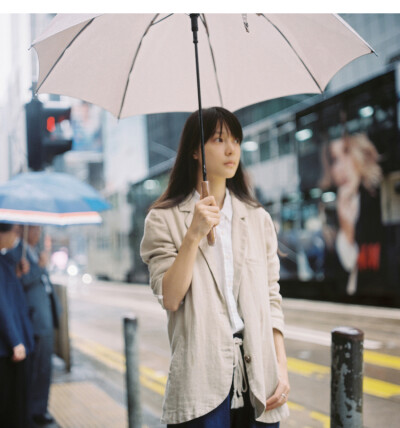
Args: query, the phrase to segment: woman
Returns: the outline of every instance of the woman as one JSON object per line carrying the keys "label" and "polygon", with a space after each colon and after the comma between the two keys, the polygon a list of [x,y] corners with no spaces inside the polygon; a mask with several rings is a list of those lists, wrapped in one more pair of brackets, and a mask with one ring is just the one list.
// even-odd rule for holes
{"label": "woman", "polygon": [[323,156],[324,176],[320,184],[322,189],[336,188],[337,233],[333,239],[327,239],[328,248],[332,247],[339,264],[345,273],[341,275],[337,268],[337,263],[332,263],[332,255],[328,257],[328,264],[345,284],[347,295],[359,295],[373,293],[382,271],[383,255],[383,227],[381,221],[381,216],[379,186],[382,178],[382,172],[378,162],[378,153],[375,147],[365,134],[352,134],[332,141],[323,148]]}
{"label": "woman", "polygon": [[[240,144],[242,140],[242,129],[236,117],[224,108],[215,107],[203,110],[206,164],[211,196],[200,199],[202,175],[198,112],[192,113],[184,127],[177,156],[166,192],[153,205],[146,219],[144,235],[141,245],[141,257],[149,266],[151,288],[167,311],[169,336],[172,356],[163,409],[162,422],[179,427],[226,428],[278,427],[280,420],[288,415],[287,401],[289,385],[283,337],[284,324],[279,291],[279,262],[277,254],[277,239],[271,217],[252,196],[240,163]],[[207,242],[207,235],[212,227],[216,227],[216,245],[211,247]]]}

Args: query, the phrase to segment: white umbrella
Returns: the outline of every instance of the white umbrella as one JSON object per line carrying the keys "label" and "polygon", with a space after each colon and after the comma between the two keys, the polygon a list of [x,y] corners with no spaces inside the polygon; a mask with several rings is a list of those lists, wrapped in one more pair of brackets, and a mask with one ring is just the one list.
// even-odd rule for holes
{"label": "white umbrella", "polygon": [[[109,14],[99,15],[77,14],[60,14],[55,17],[48,28],[33,44],[39,56],[40,70],[37,92],[60,94],[82,99],[102,107],[122,119],[131,115],[177,111],[193,111],[197,109],[196,88],[196,77],[190,19],[187,14]],[[372,48],[343,20],[336,14],[200,14],[198,51],[199,49],[202,107],[220,105],[232,111],[265,100],[301,93],[321,93],[337,71],[357,57],[374,52]]]}
{"label": "white umbrella", "polygon": [[[202,107],[219,105],[233,111],[245,106],[269,99],[301,93],[321,93],[335,73],[355,58],[373,52],[372,48],[348,25],[336,14],[190,14],[121,14],[87,15],[66,14],[56,16],[48,28],[33,44],[39,56],[40,68],[38,91],[76,97],[101,106],[119,118],[140,114],[195,110],[198,104],[200,127],[202,131]],[[204,158],[204,137],[201,131],[203,185],[202,197],[209,195]],[[192,27],[196,64],[194,68],[192,39],[189,34]],[[197,86],[198,103],[195,96]]]}

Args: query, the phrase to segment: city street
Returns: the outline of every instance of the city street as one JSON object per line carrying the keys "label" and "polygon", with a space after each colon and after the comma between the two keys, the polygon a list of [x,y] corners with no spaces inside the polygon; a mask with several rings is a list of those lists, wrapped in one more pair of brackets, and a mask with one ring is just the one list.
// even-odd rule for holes
{"label": "city street", "polygon": [[[167,428],[160,422],[170,366],[167,316],[148,285],[151,259],[163,273],[179,251],[179,261],[171,271],[171,296],[164,295],[167,307],[175,309],[187,288],[177,295],[190,266],[192,290],[173,317],[174,354],[170,372],[172,383],[196,373],[193,382],[173,389],[179,398],[167,417],[180,422],[179,407],[190,420],[197,414],[187,401],[205,397],[218,386],[230,388],[230,372],[226,384],[221,381],[224,355],[240,356],[225,317],[236,323],[235,298],[244,321],[245,361],[254,395],[262,402],[273,390],[287,400],[291,415],[279,425],[285,428],[338,428],[338,408],[357,415],[362,403],[362,423],[347,415],[351,428],[399,427],[400,385],[400,14],[389,8],[382,13],[330,13],[294,1],[286,13],[237,13],[214,2],[217,13],[189,14],[180,10],[89,14],[78,9],[70,13],[23,11],[0,13],[0,370],[0,428],[26,420],[22,425],[48,423],[48,428],[128,428],[128,417],[139,410],[134,428]],[[271,328],[282,324],[263,309],[267,302],[266,280],[279,272],[281,278],[290,392],[285,378],[277,385]],[[361,330],[363,365],[359,364],[360,342],[341,345],[342,354],[333,352],[331,333],[339,327]],[[200,240],[201,257],[197,253],[196,240],[215,228],[221,232],[221,246],[213,250]],[[124,325],[137,325],[136,346],[125,346]],[[214,327],[226,322],[227,352]],[[124,349],[140,355],[133,371]],[[229,288],[217,298],[212,281]],[[137,407],[127,397],[133,382]],[[282,342],[274,341],[280,363]],[[126,373],[139,375],[127,385]],[[331,396],[341,398],[331,411]],[[204,366],[211,381],[202,383]],[[10,368],[9,357],[23,364]]]}
{"label": "city street", "polygon": [[[400,403],[400,338],[398,334],[400,323],[400,310],[394,309],[343,305],[288,299],[283,302],[287,328],[286,341],[291,387],[289,402],[291,417],[281,424],[281,428],[296,427],[329,427],[330,403],[330,331],[337,326],[357,327],[365,332],[364,353],[364,426],[368,428],[379,426],[394,426]],[[134,314],[139,318],[141,395],[143,408],[157,420],[161,414],[162,398],[165,387],[169,361],[169,349],[166,328],[166,315],[153,296],[149,287],[107,282],[95,282],[89,285],[75,282],[68,285],[70,334],[73,350],[73,363],[72,374],[76,370],[75,365],[83,361],[94,367],[101,379],[102,388],[120,405],[124,405],[125,397],[123,325],[122,320],[125,315]],[[162,426],[157,423],[147,423],[148,428]]]}

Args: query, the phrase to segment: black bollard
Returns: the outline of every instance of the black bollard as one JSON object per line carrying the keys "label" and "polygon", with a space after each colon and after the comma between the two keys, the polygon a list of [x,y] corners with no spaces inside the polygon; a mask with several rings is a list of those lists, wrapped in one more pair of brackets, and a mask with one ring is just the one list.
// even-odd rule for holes
{"label": "black bollard", "polygon": [[126,368],[127,407],[128,409],[128,428],[142,428],[142,417],[140,397],[140,386],[139,363],[139,349],[138,326],[137,318],[133,315],[124,316],[124,334],[125,346]]}
{"label": "black bollard", "polygon": [[364,333],[359,329],[348,327],[339,327],[332,330],[331,367],[331,428],[362,428],[363,424],[362,410],[363,406],[363,345]]}

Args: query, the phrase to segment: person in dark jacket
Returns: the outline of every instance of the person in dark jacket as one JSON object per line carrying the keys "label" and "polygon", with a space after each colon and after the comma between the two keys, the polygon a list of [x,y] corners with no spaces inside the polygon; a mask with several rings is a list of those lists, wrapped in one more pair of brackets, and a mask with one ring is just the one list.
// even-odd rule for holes
{"label": "person in dark jacket", "polygon": [[[16,266],[10,258],[7,253],[13,246],[17,237],[17,232],[15,226],[10,224],[0,223],[0,359],[0,428],[27,428],[31,426],[29,405],[30,377],[30,356],[34,347],[33,333],[28,313],[28,308],[21,284],[16,274]],[[21,273],[26,272],[29,266],[25,262],[17,266]]]}
{"label": "person in dark jacket", "polygon": [[59,303],[46,269],[47,258],[44,252],[39,252],[37,248],[41,235],[41,226],[27,226],[26,243],[21,240],[19,244],[13,251],[16,261],[23,259],[23,245],[26,245],[26,258],[31,268],[20,279],[24,289],[34,333],[35,345],[35,351],[32,358],[32,379],[31,408],[34,422],[38,425],[46,425],[54,421],[47,408],[51,381],[53,341],[54,328],[58,328],[59,315],[61,311]]}

